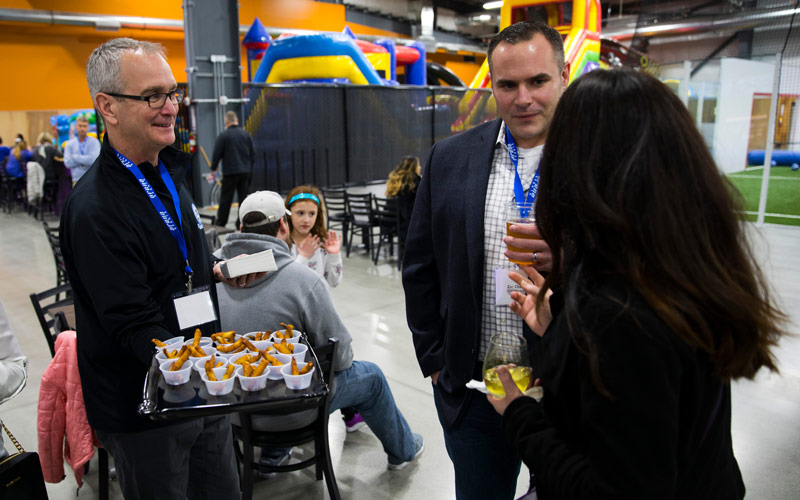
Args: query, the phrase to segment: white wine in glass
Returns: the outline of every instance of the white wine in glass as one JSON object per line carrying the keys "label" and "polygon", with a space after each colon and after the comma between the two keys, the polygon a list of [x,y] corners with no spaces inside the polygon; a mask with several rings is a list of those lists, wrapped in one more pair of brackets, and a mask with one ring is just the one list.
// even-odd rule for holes
{"label": "white wine in glass", "polygon": [[512,378],[520,391],[524,391],[529,387],[531,376],[531,370],[525,338],[520,335],[508,333],[498,333],[491,336],[489,348],[483,366],[483,377],[488,392],[497,397],[505,397],[505,391],[496,370],[498,366],[507,365]]}

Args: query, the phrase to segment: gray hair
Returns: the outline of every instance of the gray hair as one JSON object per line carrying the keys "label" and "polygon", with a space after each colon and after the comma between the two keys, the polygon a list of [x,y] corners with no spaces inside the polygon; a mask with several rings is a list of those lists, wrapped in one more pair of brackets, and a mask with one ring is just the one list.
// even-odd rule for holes
{"label": "gray hair", "polygon": [[121,77],[121,60],[124,53],[140,51],[146,54],[157,55],[166,58],[166,49],[159,43],[140,41],[129,38],[116,38],[106,42],[94,49],[88,60],[86,68],[87,80],[93,101],[98,92],[120,93],[124,91],[124,84]]}

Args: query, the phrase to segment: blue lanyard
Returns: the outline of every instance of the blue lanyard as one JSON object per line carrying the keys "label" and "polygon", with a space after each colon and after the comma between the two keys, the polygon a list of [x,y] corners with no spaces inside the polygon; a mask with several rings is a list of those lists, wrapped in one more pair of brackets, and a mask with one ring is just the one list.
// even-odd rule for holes
{"label": "blue lanyard", "polygon": [[191,281],[193,271],[189,265],[187,247],[180,223],[181,219],[180,199],[173,181],[162,161],[159,159],[158,167],[162,179],[170,192],[177,215],[179,224],[176,224],[151,185],[146,179],[137,165],[120,153],[115,150],[116,155],[122,164],[135,176],[150,200],[152,204],[164,222],[173,237],[177,242],[185,263],[185,270],[187,277],[187,287],[190,293],[192,288]]}
{"label": "blue lanyard", "polygon": [[[514,166],[515,174],[514,190],[516,203],[521,203],[523,199],[526,206],[533,206],[538,191],[539,175],[539,170],[538,168],[532,180],[526,198],[524,190],[518,170],[518,150],[514,139],[506,124],[506,145],[508,149],[509,156]],[[526,218],[530,209],[526,209],[520,208],[520,217]]]}
{"label": "blue lanyard", "polygon": [[85,144],[86,140],[82,143],[78,137],[77,140],[77,141],[79,149],[81,156],[84,156],[85,154]]}

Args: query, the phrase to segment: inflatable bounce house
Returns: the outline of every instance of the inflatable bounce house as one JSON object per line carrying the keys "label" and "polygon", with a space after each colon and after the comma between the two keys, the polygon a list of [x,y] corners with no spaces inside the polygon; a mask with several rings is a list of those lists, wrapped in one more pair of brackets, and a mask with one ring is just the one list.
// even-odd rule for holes
{"label": "inflatable bounce house", "polygon": [[413,42],[407,45],[398,45],[392,39],[382,39],[373,43],[357,39],[348,26],[342,33],[323,33],[304,35],[285,34],[272,41],[260,21],[257,17],[242,42],[248,51],[248,77],[255,62],[258,69],[250,79],[256,83],[340,83],[382,85],[397,85],[397,65],[404,67],[405,85],[425,85],[427,80],[424,44],[420,42]]}

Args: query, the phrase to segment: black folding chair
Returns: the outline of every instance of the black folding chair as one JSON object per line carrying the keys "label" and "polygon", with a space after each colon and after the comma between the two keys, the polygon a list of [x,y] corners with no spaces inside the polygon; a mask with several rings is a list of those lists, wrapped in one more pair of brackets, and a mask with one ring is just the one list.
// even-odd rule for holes
{"label": "black folding chair", "polygon": [[[68,278],[60,246],[59,233],[59,228],[49,226],[46,222],[42,222],[43,227],[54,259],[56,274],[56,286],[59,286],[68,283]],[[60,297],[56,296],[56,300]]]}
{"label": "black folding chair", "polygon": [[[389,256],[394,255],[394,239],[397,238],[399,243],[399,224],[397,206],[397,200],[393,198],[388,198],[374,197],[375,207],[373,217],[373,221],[379,232],[378,237],[378,244],[376,250],[373,255],[373,262],[377,265],[382,245],[385,240],[389,248]],[[398,260],[400,257],[400,250],[398,250]]]}
{"label": "black folding chair", "polygon": [[331,229],[340,228],[342,233],[342,242],[346,243],[348,240],[348,232],[352,217],[347,208],[347,199],[348,193],[343,189],[321,189],[324,202],[327,221],[327,229]]}
{"label": "black folding chair", "polygon": [[[329,403],[330,393],[313,403],[303,399],[277,410],[239,413],[240,425],[233,424],[233,432],[237,440],[234,444],[237,460],[241,466],[242,500],[252,500],[254,472],[288,472],[308,467],[312,465],[316,465],[316,480],[321,480],[324,474],[330,498],[338,500],[340,496],[332,466],[328,438]],[[314,455],[303,461],[281,465],[264,465],[254,459],[254,447],[288,448],[304,444],[314,441]],[[252,416],[277,415],[284,416],[311,409],[317,410],[317,415],[313,422],[297,429],[275,432],[254,430],[252,420]],[[332,337],[326,345],[315,347],[316,362],[325,381],[330,389],[334,373],[333,367],[336,354],[338,341]],[[239,440],[242,446],[240,450]]]}
{"label": "black folding chair", "polygon": [[351,223],[351,229],[349,237],[347,241],[347,249],[346,256],[349,257],[352,245],[352,241],[355,233],[359,231],[365,244],[367,251],[371,251],[372,247],[373,210],[371,193],[361,194],[348,193],[347,200],[348,213],[352,216]]}
{"label": "black folding chair", "polygon": [[[30,293],[30,299],[41,326],[51,353],[51,357],[55,357],[55,341],[58,334],[75,328],[69,324],[63,309],[74,306],[71,285],[67,283],[40,293]],[[99,470],[98,483],[99,496],[100,500],[108,500],[109,476],[108,453],[104,448],[98,448],[98,466]],[[65,299],[57,300],[61,294],[65,295]],[[88,461],[84,471],[88,473]]]}

